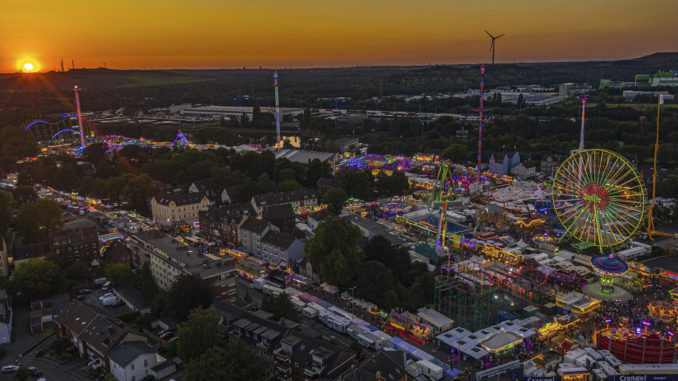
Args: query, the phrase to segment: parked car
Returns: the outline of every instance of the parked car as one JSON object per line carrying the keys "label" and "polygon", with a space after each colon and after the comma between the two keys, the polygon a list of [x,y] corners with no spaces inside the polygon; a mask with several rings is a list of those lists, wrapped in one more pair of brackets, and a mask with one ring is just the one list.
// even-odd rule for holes
{"label": "parked car", "polygon": [[42,375],[42,371],[35,367],[32,366],[28,368],[28,369],[33,377],[39,377]]}
{"label": "parked car", "polygon": [[92,289],[82,289],[77,292],[81,295],[89,294],[92,293]]}
{"label": "parked car", "polygon": [[111,283],[112,282],[108,281],[102,285],[101,289],[104,291],[108,291],[110,289]]}
{"label": "parked car", "polygon": [[160,335],[160,338],[164,340],[167,340],[173,337],[174,335],[174,333],[170,331],[169,331]]}
{"label": "parked car", "polygon": [[19,368],[19,366],[17,365],[5,365],[7,366],[3,366],[1,370],[2,373],[12,373],[16,372]]}
{"label": "parked car", "polygon": [[75,299],[78,300],[83,300],[85,299],[85,295],[77,295]]}
{"label": "parked car", "polygon": [[108,292],[110,293],[107,293],[99,297],[98,299],[101,301],[107,298],[115,296],[113,295],[115,294]]}
{"label": "parked car", "polygon": [[109,297],[105,298],[102,300],[101,301],[104,306],[110,306],[117,303],[121,301],[119,298],[112,296],[113,297]]}

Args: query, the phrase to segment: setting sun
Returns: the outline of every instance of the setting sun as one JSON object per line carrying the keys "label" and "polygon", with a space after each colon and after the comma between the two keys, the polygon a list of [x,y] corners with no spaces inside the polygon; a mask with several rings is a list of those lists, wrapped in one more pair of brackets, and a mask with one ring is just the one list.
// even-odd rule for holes
{"label": "setting sun", "polygon": [[23,66],[24,71],[28,72],[32,72],[34,69],[34,65],[32,63],[28,62],[25,62]]}

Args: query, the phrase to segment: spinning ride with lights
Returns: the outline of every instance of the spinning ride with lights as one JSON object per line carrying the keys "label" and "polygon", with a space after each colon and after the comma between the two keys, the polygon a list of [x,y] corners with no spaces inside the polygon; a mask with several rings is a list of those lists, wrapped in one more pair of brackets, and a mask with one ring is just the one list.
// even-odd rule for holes
{"label": "spinning ride with lights", "polygon": [[602,291],[610,294],[613,290],[613,278],[621,275],[628,271],[628,264],[611,254],[605,256],[604,249],[612,250],[631,239],[640,227],[644,212],[645,194],[641,180],[632,166],[625,158],[611,151],[599,149],[580,150],[571,156],[559,167],[554,180],[552,193],[554,209],[567,234],[579,241],[599,248],[600,254],[591,259],[592,266],[601,276]]}

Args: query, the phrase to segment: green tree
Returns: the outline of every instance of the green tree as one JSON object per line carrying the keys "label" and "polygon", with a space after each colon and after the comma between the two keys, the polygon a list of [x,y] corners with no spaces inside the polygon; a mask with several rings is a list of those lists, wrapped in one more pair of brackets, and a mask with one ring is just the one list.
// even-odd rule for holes
{"label": "green tree", "polygon": [[199,360],[192,361],[188,366],[185,378],[188,381],[210,381],[214,380],[237,381],[253,381],[264,380],[267,367],[266,360],[257,355],[256,351],[241,341],[242,340],[238,340],[224,349],[216,347],[211,348],[202,355]]}
{"label": "green tree", "polygon": [[451,144],[442,151],[441,157],[454,163],[465,163],[467,160],[467,151],[466,147],[462,144]]}
{"label": "green tree", "polygon": [[322,201],[328,205],[328,209],[337,215],[341,213],[341,211],[345,205],[348,198],[347,193],[341,188],[332,188],[327,191],[322,197]]}
{"label": "green tree", "polygon": [[113,286],[132,286],[135,282],[135,274],[131,270],[130,266],[126,263],[120,264],[114,264],[110,263],[105,266],[105,274],[107,278]]}
{"label": "green tree", "polygon": [[358,227],[345,219],[331,217],[320,223],[313,238],[307,240],[304,244],[304,250],[315,271],[327,282],[343,289],[349,286],[363,257],[362,253],[357,245],[361,235]]}
{"label": "green tree", "polygon": [[296,190],[301,189],[302,187],[297,181],[293,180],[286,180],[279,183],[277,189],[280,193],[281,192]]}
{"label": "green tree", "polygon": [[40,242],[46,242],[47,238],[49,232],[60,228],[63,224],[61,217],[61,207],[58,202],[48,199],[42,198],[33,203],[27,203],[22,205],[17,213],[15,224],[17,229],[23,237],[25,242],[31,243]]}
{"label": "green tree", "polygon": [[281,294],[270,299],[267,303],[269,308],[267,310],[274,314],[275,318],[279,319],[284,318],[295,321],[299,321],[299,317],[294,305],[291,301],[289,295],[285,293],[281,293]]}
{"label": "green tree", "polygon": [[94,143],[96,144],[91,144],[86,147],[83,151],[83,156],[89,163],[95,164],[102,160],[104,161],[107,148],[104,143]]}
{"label": "green tree", "polygon": [[55,263],[62,271],[73,263],[71,250],[67,248],[59,248],[57,249],[53,249],[48,252],[46,258],[51,261]]}
{"label": "green tree", "polygon": [[190,312],[187,321],[179,325],[178,332],[178,356],[185,362],[189,362],[192,360],[197,359],[210,348],[215,346],[217,342],[219,316],[214,308],[205,309],[198,307]]}
{"label": "green tree", "polygon": [[184,320],[189,315],[190,311],[197,307],[208,308],[211,304],[214,298],[213,290],[207,282],[200,278],[194,275],[187,275],[185,274],[178,277],[170,290],[168,297],[168,311],[174,317],[180,320]]}
{"label": "green tree", "polygon": [[91,196],[95,194],[95,179],[90,176],[84,176],[81,180],[79,188],[79,193],[86,196]]}
{"label": "green tree", "polygon": [[13,190],[12,194],[14,199],[17,203],[22,204],[30,202],[34,202],[38,197],[32,185],[19,185]]}
{"label": "green tree", "polygon": [[11,278],[14,288],[18,291],[28,300],[50,296],[61,291],[64,285],[64,280],[57,265],[52,261],[41,258],[28,259],[20,264],[14,271]]}
{"label": "green tree", "polygon": [[361,171],[344,171],[340,178],[342,187],[350,197],[353,197],[364,200],[370,200],[372,197],[372,184],[370,176],[368,173]]}

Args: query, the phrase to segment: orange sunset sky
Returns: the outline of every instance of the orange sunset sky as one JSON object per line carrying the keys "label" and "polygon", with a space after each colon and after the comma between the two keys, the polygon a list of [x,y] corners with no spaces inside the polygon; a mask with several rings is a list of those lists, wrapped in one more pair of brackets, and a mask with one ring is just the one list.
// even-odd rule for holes
{"label": "orange sunset sky", "polygon": [[41,71],[57,69],[61,56],[67,69],[74,58],[76,67],[96,67],[104,64],[110,68],[202,68],[339,66],[397,64],[403,65],[486,62],[489,58],[489,39],[482,30],[507,35],[497,41],[496,62],[581,60],[631,58],[659,51],[678,51],[678,1],[674,0],[402,0],[277,0],[234,1],[230,0],[31,0],[4,2],[0,14],[0,72],[15,72],[26,62],[31,62]]}

